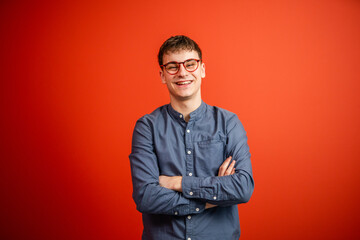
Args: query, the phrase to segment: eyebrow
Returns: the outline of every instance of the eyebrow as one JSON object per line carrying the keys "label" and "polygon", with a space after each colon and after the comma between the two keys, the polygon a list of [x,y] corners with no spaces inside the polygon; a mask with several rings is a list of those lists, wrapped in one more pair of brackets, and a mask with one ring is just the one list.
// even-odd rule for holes
{"label": "eyebrow", "polygon": [[188,59],[187,59],[181,62],[173,61],[168,62],[162,65],[165,65],[171,63],[181,63],[185,62],[189,60],[199,60],[194,58],[190,58]]}

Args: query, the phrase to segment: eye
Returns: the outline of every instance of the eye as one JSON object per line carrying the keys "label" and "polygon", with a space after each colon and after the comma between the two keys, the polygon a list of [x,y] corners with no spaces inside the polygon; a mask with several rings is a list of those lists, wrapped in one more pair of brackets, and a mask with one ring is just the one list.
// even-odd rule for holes
{"label": "eye", "polygon": [[185,63],[186,68],[193,68],[197,66],[197,61],[195,60],[189,60],[189,61]]}
{"label": "eye", "polygon": [[168,71],[169,70],[173,70],[177,69],[177,66],[175,65],[170,65],[172,66],[167,66]]}

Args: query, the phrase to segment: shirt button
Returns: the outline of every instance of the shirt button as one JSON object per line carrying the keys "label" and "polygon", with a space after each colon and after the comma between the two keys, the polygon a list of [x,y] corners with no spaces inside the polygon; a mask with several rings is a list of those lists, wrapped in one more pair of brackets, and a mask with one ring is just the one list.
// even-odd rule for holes
{"label": "shirt button", "polygon": [[218,198],[215,196],[212,198],[215,200]]}
{"label": "shirt button", "polygon": [[190,220],[191,218],[190,214],[187,218]]}
{"label": "shirt button", "polygon": [[182,118],[184,116],[180,114],[179,117]]}
{"label": "shirt button", "polygon": [[193,193],[193,192],[189,192],[189,193],[192,197]]}
{"label": "shirt button", "polygon": [[194,209],[198,212],[200,209],[198,208]]}
{"label": "shirt button", "polygon": [[192,173],[191,172],[187,175],[192,176]]}
{"label": "shirt button", "polygon": [[191,238],[187,238],[187,240],[191,240]]}
{"label": "shirt button", "polygon": [[190,133],[190,130],[188,128],[187,133]]}
{"label": "shirt button", "polygon": [[175,215],[178,215],[178,212],[175,212]]}
{"label": "shirt button", "polygon": [[187,150],[188,155],[192,154],[191,153],[190,149],[188,152]]}

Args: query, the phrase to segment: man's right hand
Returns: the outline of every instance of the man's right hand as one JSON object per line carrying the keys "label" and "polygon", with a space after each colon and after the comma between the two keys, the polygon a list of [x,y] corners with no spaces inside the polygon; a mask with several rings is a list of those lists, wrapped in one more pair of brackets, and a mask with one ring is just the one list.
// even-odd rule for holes
{"label": "man's right hand", "polygon": [[[220,167],[218,172],[218,176],[224,176],[231,175],[235,173],[235,159],[230,165],[232,158],[231,156],[227,158]],[[212,207],[216,207],[218,205],[209,204],[211,203],[206,203],[205,209],[212,208]]]}

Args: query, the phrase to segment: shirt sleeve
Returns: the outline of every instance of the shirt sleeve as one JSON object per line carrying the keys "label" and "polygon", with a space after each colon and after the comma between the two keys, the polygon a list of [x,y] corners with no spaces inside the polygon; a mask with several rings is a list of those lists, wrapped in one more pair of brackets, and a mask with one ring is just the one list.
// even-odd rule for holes
{"label": "shirt sleeve", "polygon": [[247,137],[243,126],[235,114],[229,121],[227,125],[228,132],[227,133],[227,141],[225,149],[226,156],[232,156],[232,159],[236,161],[235,166],[235,174],[231,175],[218,177],[219,176],[211,177],[195,177],[183,176],[182,183],[183,195],[189,199],[197,199],[211,203],[220,206],[226,206],[248,202],[253,192],[254,186],[254,182],[252,174],[252,168],[250,158],[249,147],[247,143]]}
{"label": "shirt sleeve", "polygon": [[191,199],[184,197],[182,193],[159,186],[159,170],[157,158],[154,149],[152,131],[144,118],[139,119],[137,122],[133,133],[132,146],[132,151],[129,157],[130,159],[131,170],[133,186],[133,198],[137,206],[137,210],[143,213],[157,214],[176,215],[181,216],[191,214],[195,214],[203,212],[205,208],[205,203],[197,199]]}

